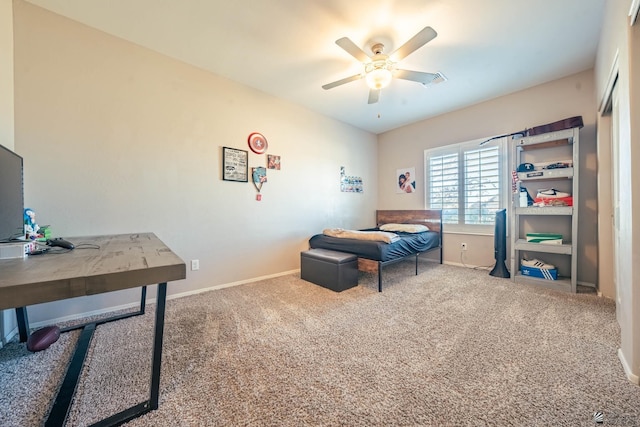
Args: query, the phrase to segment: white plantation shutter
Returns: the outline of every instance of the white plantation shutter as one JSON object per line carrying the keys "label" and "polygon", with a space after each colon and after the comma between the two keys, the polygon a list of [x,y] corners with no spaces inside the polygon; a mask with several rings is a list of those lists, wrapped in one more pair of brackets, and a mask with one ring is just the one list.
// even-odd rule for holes
{"label": "white plantation shutter", "polygon": [[430,196],[429,201],[430,209],[443,209],[443,222],[457,224],[459,215],[458,207],[459,181],[458,153],[430,157],[429,162],[429,178],[427,184]]}
{"label": "white plantation shutter", "polygon": [[425,151],[425,188],[427,192],[426,202],[427,208],[443,210],[443,223],[455,225],[449,230],[456,231],[456,226],[461,226],[460,230],[492,227],[495,220],[495,212],[505,206],[508,197],[505,175],[507,158],[504,154],[505,137],[480,146],[481,140],[438,148]]}
{"label": "white plantation shutter", "polygon": [[463,152],[464,180],[464,224],[493,224],[495,220],[495,213],[500,207],[500,182],[499,147],[482,148]]}

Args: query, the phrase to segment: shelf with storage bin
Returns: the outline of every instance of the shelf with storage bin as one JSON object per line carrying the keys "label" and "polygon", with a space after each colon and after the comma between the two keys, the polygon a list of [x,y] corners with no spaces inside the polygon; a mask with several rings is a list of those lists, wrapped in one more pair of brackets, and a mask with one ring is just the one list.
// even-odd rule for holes
{"label": "shelf with storage bin", "polygon": [[[517,189],[525,188],[533,199],[540,190],[554,188],[572,195],[572,206],[519,206],[519,190],[512,197],[510,247],[512,277],[514,282],[533,285],[575,293],[577,289],[577,266],[576,261],[577,245],[578,161],[579,127],[532,136],[515,138],[513,142],[512,162],[514,172],[521,163],[553,166],[536,166],[535,169],[517,173],[518,180]],[[521,273],[522,259],[539,259],[556,267],[559,277],[555,280],[526,276]],[[526,233],[557,233],[563,236],[562,244],[541,243],[527,242]]]}

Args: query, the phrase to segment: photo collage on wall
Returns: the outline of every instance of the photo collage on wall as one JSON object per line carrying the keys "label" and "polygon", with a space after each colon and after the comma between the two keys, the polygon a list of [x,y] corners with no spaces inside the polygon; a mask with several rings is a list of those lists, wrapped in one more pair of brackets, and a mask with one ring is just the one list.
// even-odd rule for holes
{"label": "photo collage on wall", "polygon": [[[249,162],[248,151],[229,147],[222,147],[222,179],[226,181],[249,182]],[[281,155],[267,154],[263,159],[266,157],[266,166],[251,167],[251,181],[257,190],[256,201],[262,200],[262,195],[260,194],[263,184],[267,182],[267,170],[281,170]],[[257,155],[265,154],[268,148],[268,142],[262,133],[254,132],[249,135],[247,142],[251,151]]]}
{"label": "photo collage on wall", "polygon": [[363,181],[361,177],[351,176],[346,175],[345,167],[343,165],[340,169],[340,192],[363,193]]}

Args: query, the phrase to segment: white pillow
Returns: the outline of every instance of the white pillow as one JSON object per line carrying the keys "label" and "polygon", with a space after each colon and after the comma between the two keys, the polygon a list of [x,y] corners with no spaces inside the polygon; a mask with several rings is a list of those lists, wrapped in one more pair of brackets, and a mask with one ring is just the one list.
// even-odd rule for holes
{"label": "white pillow", "polygon": [[397,232],[414,233],[418,233],[430,230],[427,226],[420,224],[401,224],[391,223],[389,224],[380,225],[379,229],[385,231]]}

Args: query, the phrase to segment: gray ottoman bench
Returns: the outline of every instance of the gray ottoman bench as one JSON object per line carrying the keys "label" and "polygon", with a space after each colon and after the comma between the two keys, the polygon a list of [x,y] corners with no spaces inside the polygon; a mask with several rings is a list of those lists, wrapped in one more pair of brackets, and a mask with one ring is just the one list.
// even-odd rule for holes
{"label": "gray ottoman bench", "polygon": [[358,282],[357,255],[324,249],[311,249],[301,253],[301,278],[305,280],[332,290],[338,292],[357,286]]}

